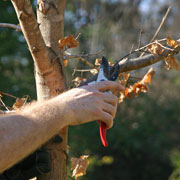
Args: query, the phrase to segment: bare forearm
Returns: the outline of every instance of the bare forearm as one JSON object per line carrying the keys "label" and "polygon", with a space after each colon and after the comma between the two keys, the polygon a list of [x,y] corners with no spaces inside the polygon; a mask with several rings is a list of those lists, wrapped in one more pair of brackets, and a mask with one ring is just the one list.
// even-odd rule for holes
{"label": "bare forearm", "polygon": [[111,128],[113,124],[113,119],[115,115],[116,111],[117,103],[117,97],[112,94],[102,93],[107,91],[124,90],[124,89],[119,83],[107,81],[103,81],[95,84],[80,88],[76,88],[66,92],[46,102],[41,102],[40,104],[36,104],[21,111],[15,114],[0,117],[0,173],[16,163],[21,160],[40,146],[48,140],[66,125],[75,125],[90,122],[98,119],[102,121],[106,124],[107,128]]}
{"label": "bare forearm", "polygon": [[62,128],[66,125],[66,120],[64,117],[65,111],[63,104],[61,106],[57,105],[56,100],[51,100],[43,104],[37,104],[22,111],[16,114],[5,116],[0,117],[0,135],[1,139],[0,144],[0,153],[1,151],[0,160],[0,173],[25,157],[32,152],[58,132]]}

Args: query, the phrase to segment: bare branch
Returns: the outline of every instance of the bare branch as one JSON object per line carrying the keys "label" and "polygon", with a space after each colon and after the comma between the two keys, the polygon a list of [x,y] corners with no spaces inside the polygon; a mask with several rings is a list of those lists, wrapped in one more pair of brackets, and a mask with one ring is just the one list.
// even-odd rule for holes
{"label": "bare branch", "polygon": [[95,69],[83,69],[85,70],[81,69],[76,69],[76,72],[90,72],[94,70]]}
{"label": "bare branch", "polygon": [[78,33],[77,37],[74,39],[76,40],[80,37],[81,33]]}
{"label": "bare branch", "polygon": [[4,108],[8,111],[10,111],[3,101],[2,100],[0,96],[0,101]]}
{"label": "bare branch", "polygon": [[141,28],[140,30],[138,43],[138,48],[140,48],[141,44],[141,39],[143,30]]}
{"label": "bare branch", "polygon": [[160,31],[160,30],[162,27],[165,21],[166,20],[171,8],[172,7],[168,7],[168,8],[159,26],[153,37],[150,42],[153,42],[156,38],[158,34]]}
{"label": "bare branch", "polygon": [[72,76],[75,76],[76,70],[78,68],[80,61],[79,59],[76,65],[72,74]]}
{"label": "bare branch", "polygon": [[3,94],[10,97],[17,99],[17,97],[7,93],[5,93],[1,91],[0,90],[0,94]]}
{"label": "bare branch", "polygon": [[[153,37],[150,42],[150,43],[154,41],[155,40],[157,36],[160,31],[160,30],[162,27],[170,11],[171,7],[169,7],[166,12],[160,24]],[[141,53],[140,57],[141,57],[146,53],[142,52],[144,53]]]}
{"label": "bare branch", "polygon": [[98,68],[94,66],[94,65],[83,58],[82,57],[78,57],[80,58],[76,58],[78,59],[87,65],[93,68],[98,69]]}
{"label": "bare branch", "polygon": [[48,67],[50,67],[50,60],[48,50],[45,44],[38,26],[35,15],[33,11],[32,6],[29,0],[11,0],[14,7],[16,11],[18,19],[20,23],[22,31],[24,35],[34,60],[37,64],[39,69],[39,71],[43,72],[43,73],[47,71]]}
{"label": "bare branch", "polygon": [[136,49],[133,51],[132,51],[129,53],[125,55],[121,58],[117,60],[117,63],[124,59],[125,58],[126,58],[132,54],[140,51],[145,51],[146,48],[151,45],[156,44],[160,42],[168,40],[166,39],[168,38],[165,38],[158,40],[154,42],[152,42],[140,48]]}
{"label": "bare branch", "polygon": [[6,27],[16,29],[19,33],[21,31],[21,27],[18,25],[7,23],[0,23],[0,27]]}
{"label": "bare branch", "polygon": [[171,50],[165,49],[163,53],[159,55],[154,55],[152,54],[137,58],[135,58],[127,60],[125,59],[119,62],[120,68],[120,73],[138,69],[154,64],[164,59],[168,56],[172,55],[173,57],[173,55],[178,53],[180,49],[179,45],[177,48],[175,48],[173,52]]}
{"label": "bare branch", "polygon": [[103,49],[102,49],[98,51],[97,52],[88,54],[76,55],[71,55],[70,53],[66,52],[64,56],[64,59],[67,59],[80,58],[94,56],[100,54],[105,50]]}

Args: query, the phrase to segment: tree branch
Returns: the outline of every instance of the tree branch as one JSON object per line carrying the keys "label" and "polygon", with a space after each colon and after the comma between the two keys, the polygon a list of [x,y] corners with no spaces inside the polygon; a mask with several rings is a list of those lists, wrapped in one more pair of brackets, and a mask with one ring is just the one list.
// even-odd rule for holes
{"label": "tree branch", "polygon": [[0,23],[0,27],[7,27],[15,29],[19,32],[20,30],[21,32],[21,27],[18,25],[7,23]]}
{"label": "tree branch", "polygon": [[120,73],[134,70],[142,68],[156,63],[160,61],[165,59],[166,57],[172,55],[173,57],[173,55],[178,53],[180,49],[180,46],[176,47],[178,48],[175,48],[173,52],[171,51],[173,50],[165,49],[163,53],[159,55],[154,55],[152,54],[137,58],[129,59],[125,59],[119,62],[120,68]]}
{"label": "tree branch", "polygon": [[[163,15],[163,19],[162,19],[160,24],[153,37],[150,42],[150,43],[154,41],[159,33],[161,28],[162,28],[163,25],[165,21],[166,20],[169,13],[171,9],[171,7],[168,7],[168,8],[164,16]],[[142,57],[145,53],[144,52],[142,53],[141,54],[139,57]]]}
{"label": "tree branch", "polygon": [[26,40],[30,51],[32,55],[35,62],[36,63],[37,63],[39,71],[46,74],[49,69],[48,67],[50,67],[50,58],[47,47],[46,46],[43,39],[37,23],[35,15],[32,8],[31,4],[29,0],[11,0],[16,12],[18,19],[20,23],[21,28]]}

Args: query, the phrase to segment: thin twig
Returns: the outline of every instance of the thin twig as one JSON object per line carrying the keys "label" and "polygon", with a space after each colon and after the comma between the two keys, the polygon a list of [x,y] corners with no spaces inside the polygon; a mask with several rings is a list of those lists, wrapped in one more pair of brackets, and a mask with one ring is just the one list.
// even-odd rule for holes
{"label": "thin twig", "polygon": [[0,23],[0,27],[7,27],[15,29],[19,32],[20,30],[21,32],[21,27],[18,25],[7,23]]}
{"label": "thin twig", "polygon": [[0,97],[0,101],[3,106],[4,106],[7,111],[10,111],[3,101],[2,100]]}
{"label": "thin twig", "polygon": [[168,47],[164,46],[158,42],[155,43],[157,44],[164,49],[166,49],[170,51],[174,51],[175,50]]}
{"label": "thin twig", "polygon": [[94,65],[83,58],[82,57],[78,57],[80,58],[76,58],[78,59],[87,65],[93,68],[98,69],[98,68],[94,66],[96,65]]}
{"label": "thin twig", "polygon": [[84,70],[76,69],[76,72],[89,72],[93,70],[95,69],[86,69]]}
{"label": "thin twig", "polygon": [[76,179],[72,178],[69,174],[68,177],[69,178],[73,180],[74,180]]}
{"label": "thin twig", "polygon": [[72,77],[74,77],[76,72],[76,68],[77,69],[80,62],[80,60],[79,60],[76,65],[72,74]]}
{"label": "thin twig", "polygon": [[[8,109],[12,109],[12,107],[6,105],[6,106]],[[4,105],[0,104],[0,107],[4,107]]]}
{"label": "thin twig", "polygon": [[129,54],[130,53],[131,55],[134,47],[134,44],[132,44]]}
{"label": "thin twig", "polygon": [[[166,20],[171,8],[172,7],[169,7],[166,12],[160,24],[153,37],[150,42],[150,43],[154,41],[160,31],[160,30],[162,27],[165,21]],[[141,57],[146,53],[140,53],[142,54],[138,57]]]}
{"label": "thin twig", "polygon": [[69,59],[78,58],[82,57],[80,58],[87,57],[94,56],[99,54],[103,52],[105,50],[103,49],[100,50],[95,53],[88,54],[78,55],[71,55],[70,53],[66,53],[64,56],[64,59]]}
{"label": "thin twig", "polygon": [[18,98],[14,96],[7,93],[5,93],[1,91],[0,90],[0,94],[3,94],[10,97],[17,99]]}
{"label": "thin twig", "polygon": [[78,34],[75,39],[76,40],[80,37],[81,33],[78,33]]}
{"label": "thin twig", "polygon": [[138,47],[139,49],[141,45],[141,39],[143,30],[141,29],[139,34]]}
{"label": "thin twig", "polygon": [[[125,58],[126,58],[130,55],[136,52],[144,50],[143,51],[147,51],[145,49],[149,46],[155,44],[157,44],[159,42],[166,41],[166,38],[164,38],[159,40],[158,40],[154,42],[152,42],[140,48],[136,49],[133,51],[125,55],[124,56],[117,60],[115,64],[119,63],[119,62]],[[145,53],[146,52],[144,52],[144,53]]]}

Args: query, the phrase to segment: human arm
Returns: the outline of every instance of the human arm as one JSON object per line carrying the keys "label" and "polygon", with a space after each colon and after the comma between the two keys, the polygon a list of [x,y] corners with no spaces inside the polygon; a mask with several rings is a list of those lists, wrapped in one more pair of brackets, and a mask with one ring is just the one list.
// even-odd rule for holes
{"label": "human arm", "polygon": [[47,141],[53,136],[61,129],[65,126],[70,125],[74,125],[89,122],[96,120],[101,120],[105,122],[108,128],[112,127],[113,123],[113,117],[115,116],[117,103],[117,97],[112,94],[102,93],[108,90],[114,91],[118,90],[123,90],[123,87],[119,83],[107,81],[108,82],[102,82],[96,83],[92,85],[73,89],[62,94],[50,100],[40,103],[35,104],[18,112],[14,114],[9,115],[0,117],[0,161],[0,172],[2,172],[6,169],[10,167],[14,164],[21,160]]}

